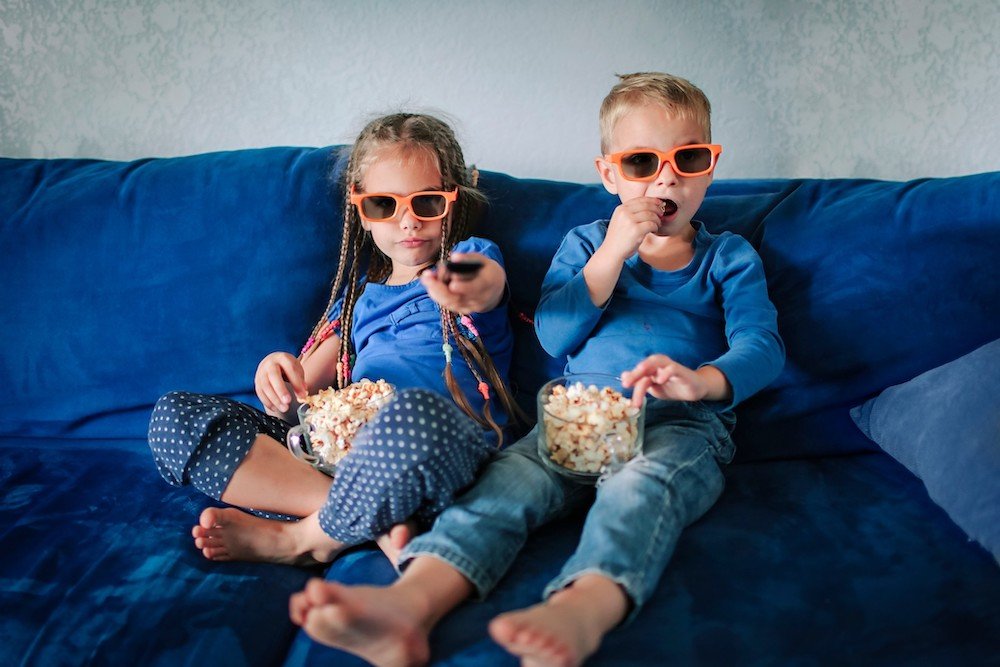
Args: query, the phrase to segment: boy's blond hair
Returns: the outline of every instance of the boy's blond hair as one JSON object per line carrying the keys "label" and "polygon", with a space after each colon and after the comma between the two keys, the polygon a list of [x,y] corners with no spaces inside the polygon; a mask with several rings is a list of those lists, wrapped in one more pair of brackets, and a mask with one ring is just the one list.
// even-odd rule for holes
{"label": "boy's blond hair", "polygon": [[711,108],[708,98],[698,87],[685,79],[664,73],[656,72],[641,72],[617,76],[621,81],[614,86],[602,102],[599,115],[601,135],[601,152],[606,155],[610,148],[612,132],[620,119],[630,109],[650,103],[662,105],[679,118],[691,118],[703,128],[705,143],[711,143]]}

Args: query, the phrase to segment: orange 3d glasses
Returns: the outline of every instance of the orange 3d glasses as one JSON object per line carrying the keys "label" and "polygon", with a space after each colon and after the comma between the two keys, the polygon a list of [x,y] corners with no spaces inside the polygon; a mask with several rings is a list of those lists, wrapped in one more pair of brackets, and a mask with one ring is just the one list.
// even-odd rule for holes
{"label": "orange 3d glasses", "polygon": [[677,175],[685,177],[701,176],[713,172],[723,146],[714,144],[692,144],[677,147],[667,152],[663,152],[652,149],[635,149],[616,153],[606,156],[607,160],[618,166],[621,173],[626,180],[647,182],[654,180],[660,172],[664,163],[668,163]]}
{"label": "orange 3d glasses", "polygon": [[367,222],[381,222],[394,220],[404,209],[408,209],[415,218],[421,221],[428,222],[442,219],[449,213],[451,205],[457,200],[458,189],[451,191],[418,191],[405,196],[389,193],[358,193],[352,184],[350,196],[350,201],[357,209],[361,217]]}

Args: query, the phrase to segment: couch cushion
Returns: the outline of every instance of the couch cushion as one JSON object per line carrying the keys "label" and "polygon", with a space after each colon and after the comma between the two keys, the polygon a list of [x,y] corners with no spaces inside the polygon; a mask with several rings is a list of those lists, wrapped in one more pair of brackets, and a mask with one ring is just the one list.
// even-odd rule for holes
{"label": "couch cushion", "polygon": [[738,442],[758,456],[835,453],[869,447],[848,417],[848,409],[885,388],[968,352],[1000,335],[1000,317],[994,304],[1000,302],[1000,267],[994,259],[1000,243],[1000,176],[1000,172],[963,177],[896,182],[850,180],[804,181],[767,215],[760,248],[788,355],[785,371],[771,387],[745,406]]}
{"label": "couch cushion", "polygon": [[211,563],[195,549],[189,530],[208,501],[194,491],[172,489],[159,477],[144,441],[47,440],[41,439],[0,439],[0,625],[0,657],[0,664],[43,665],[85,664],[100,665],[252,665],[269,666],[281,663],[295,632],[287,614],[288,596],[304,585],[311,571],[287,566],[245,563]]}
{"label": "couch cushion", "polygon": [[[996,653],[995,637],[1000,636],[1000,571],[988,553],[965,536],[927,496],[920,482],[887,455],[870,454],[821,460],[738,464],[727,470],[728,490],[709,514],[685,532],[659,589],[638,622],[611,634],[594,664],[691,664],[924,662],[928,664],[982,664]],[[195,492],[171,489],[159,479],[141,441],[104,442],[0,439],[0,554],[0,630],[4,655],[15,656],[20,664],[61,664],[71,655],[74,663],[177,665],[275,665],[288,653],[288,664],[362,664],[299,636],[288,650],[295,629],[287,620],[287,597],[305,584],[311,570],[272,565],[206,562],[192,546],[188,527],[207,502]],[[506,665],[514,663],[484,634],[487,620],[499,612],[532,603],[568,555],[579,534],[581,516],[548,526],[534,537],[495,594],[483,603],[469,603],[439,627],[433,638],[436,662],[455,665]],[[394,574],[378,551],[361,547],[336,560],[327,576],[351,583],[389,583]]]}
{"label": "couch cushion", "polygon": [[326,179],[330,149],[276,148],[124,162],[89,160],[0,160],[0,236],[5,253],[0,266],[0,306],[5,322],[0,329],[0,409],[0,435],[144,438],[152,403],[167,390],[184,389],[253,401],[252,376],[259,359],[274,349],[298,350],[327,301],[322,289],[328,285],[338,257],[341,219],[332,212]]}
{"label": "couch cushion", "polygon": [[[906,664],[987,664],[995,660],[1000,627],[1000,569],[984,549],[966,539],[959,528],[928,498],[919,481],[895,461],[880,452],[825,459],[737,464],[727,469],[727,490],[709,513],[685,531],[653,598],[633,624],[614,630],[589,665]],[[534,535],[500,586],[484,602],[468,602],[447,618],[432,635],[433,665],[517,665],[486,634],[486,624],[495,614],[537,602],[544,585],[557,574],[580,534],[581,515],[552,524]],[[395,575],[379,552],[368,550],[334,562],[326,577],[348,583],[388,583]],[[285,665],[364,665],[360,660],[314,643],[300,632]]]}
{"label": "couch cushion", "polygon": [[[4,248],[15,248],[0,265],[0,307],[8,320],[0,332],[0,385],[15,388],[0,396],[0,435],[142,438],[153,401],[168,390],[180,389],[219,394],[254,403],[251,374],[262,356],[276,349],[297,351],[324,303],[339,248],[340,218],[328,192],[331,149],[274,148],[125,162],[82,160],[0,160],[0,232]],[[782,180],[716,181],[698,215],[712,231],[732,230],[748,238],[761,254],[788,354],[785,370],[771,386],[739,407],[738,456],[744,460],[856,452],[874,446],[852,424],[847,410],[880,391],[1000,337],[1000,283],[994,249],[1000,245],[1000,173],[905,182],[851,180]],[[485,171],[480,184],[493,201],[479,233],[498,241],[509,265],[517,340],[512,378],[527,409],[539,384],[560,372],[563,360],[548,360],[536,342],[530,322],[548,262],[568,228],[610,215],[617,201],[599,186],[518,178]]]}
{"label": "couch cushion", "polygon": [[[771,386],[738,408],[737,458],[746,460],[848,453],[873,449],[872,443],[854,428],[848,409],[882,389],[963,354],[1000,335],[1000,267],[995,256],[1000,243],[1000,172],[961,177],[895,182],[852,179],[717,181],[711,186],[698,216],[712,232],[729,230],[748,238],[763,258],[770,296],[778,311],[778,325],[788,353],[784,371]],[[536,304],[543,276],[563,235],[571,228],[611,214],[617,202],[598,185],[581,185],[524,179],[484,172],[481,182],[493,202],[484,235],[498,240],[510,268],[515,318],[528,320]],[[527,398],[543,380],[561,372],[563,360],[548,360],[528,325],[521,325],[515,353],[515,376]]]}
{"label": "couch cushion", "polygon": [[850,413],[862,431],[923,481],[930,495],[969,536],[983,544],[1000,563],[1000,414],[1000,340],[996,340],[958,359],[926,372],[907,382],[888,388]]}

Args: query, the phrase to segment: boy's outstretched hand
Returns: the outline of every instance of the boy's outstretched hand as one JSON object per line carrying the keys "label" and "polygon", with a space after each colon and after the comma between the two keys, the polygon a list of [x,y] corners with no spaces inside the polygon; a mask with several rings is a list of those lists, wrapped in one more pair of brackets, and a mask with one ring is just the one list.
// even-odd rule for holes
{"label": "boy's outstretched hand", "polygon": [[693,370],[660,353],[647,357],[632,369],[621,374],[623,387],[634,387],[632,403],[637,407],[646,393],[663,400],[686,401],[690,402],[704,400],[727,400],[731,395],[731,389],[725,375],[714,366],[703,366],[697,370]]}
{"label": "boy's outstretched hand", "polygon": [[482,267],[472,274],[463,274],[450,271],[444,266],[438,265],[434,271],[424,271],[419,278],[431,298],[441,307],[463,314],[487,312],[496,307],[503,297],[506,281],[506,273],[499,263],[479,253],[452,253],[450,260],[456,262],[474,262],[481,263]]}

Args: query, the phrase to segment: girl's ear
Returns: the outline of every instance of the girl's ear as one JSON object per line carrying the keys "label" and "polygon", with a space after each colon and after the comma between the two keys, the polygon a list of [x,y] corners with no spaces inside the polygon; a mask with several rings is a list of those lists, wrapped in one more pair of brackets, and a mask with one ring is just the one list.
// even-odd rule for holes
{"label": "girl's ear", "polygon": [[617,180],[617,172],[613,163],[609,162],[598,156],[595,160],[595,166],[601,179],[603,185],[608,192],[613,195],[618,195]]}

